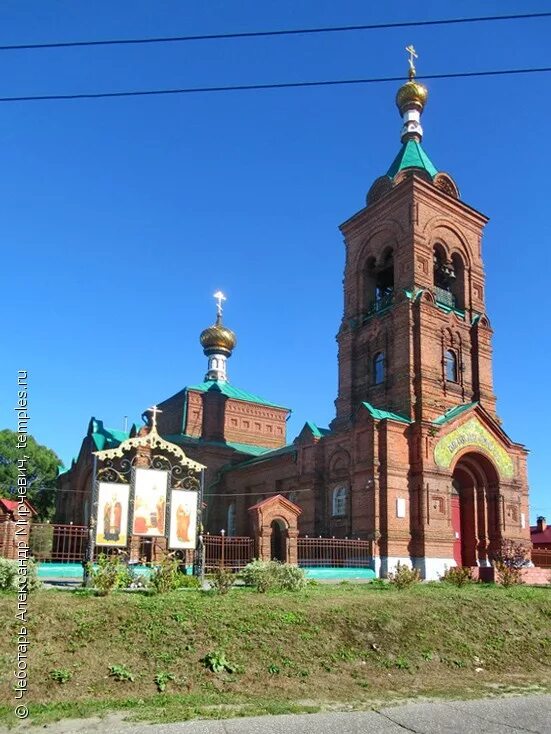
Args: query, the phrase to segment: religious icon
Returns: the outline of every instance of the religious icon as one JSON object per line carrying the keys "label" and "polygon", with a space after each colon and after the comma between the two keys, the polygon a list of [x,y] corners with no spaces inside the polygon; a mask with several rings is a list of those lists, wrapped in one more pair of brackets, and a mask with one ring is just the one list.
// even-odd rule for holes
{"label": "religious icon", "polygon": [[193,491],[173,490],[171,492],[170,517],[169,548],[196,548],[197,524],[197,505],[198,493]]}
{"label": "religious icon", "polygon": [[135,472],[134,485],[135,489],[134,502],[133,535],[161,536],[165,535],[166,497],[168,478],[168,473],[160,470],[137,468]]}
{"label": "religious icon", "polygon": [[125,484],[100,482],[98,486],[98,509],[96,533],[96,545],[126,546],[127,542],[128,509],[129,499],[129,485]]}

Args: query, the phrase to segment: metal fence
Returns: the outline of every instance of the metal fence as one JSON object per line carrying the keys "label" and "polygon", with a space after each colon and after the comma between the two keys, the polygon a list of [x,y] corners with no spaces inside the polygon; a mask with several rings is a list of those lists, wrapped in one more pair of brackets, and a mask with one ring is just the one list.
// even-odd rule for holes
{"label": "metal fence", "polygon": [[341,568],[347,567],[360,568],[370,567],[372,562],[372,542],[368,540],[353,539],[325,538],[320,537],[316,538],[306,536],[297,538],[298,565],[305,567],[318,567]]}
{"label": "metal fence", "polygon": [[[65,563],[79,563],[84,560],[88,537],[88,527],[79,525],[66,525],[42,523],[32,523],[30,529],[30,536],[29,543],[31,554],[36,560]],[[117,553],[119,548],[107,546],[104,547],[96,546],[94,550],[94,559],[101,553]]]}
{"label": "metal fence", "polygon": [[531,554],[531,558],[534,566],[542,568],[551,568],[551,549],[533,548]]}
{"label": "metal fence", "polygon": [[221,567],[235,571],[244,568],[254,557],[255,544],[253,538],[242,536],[211,535],[207,533],[203,537],[204,541],[205,561],[205,568],[207,572]]}

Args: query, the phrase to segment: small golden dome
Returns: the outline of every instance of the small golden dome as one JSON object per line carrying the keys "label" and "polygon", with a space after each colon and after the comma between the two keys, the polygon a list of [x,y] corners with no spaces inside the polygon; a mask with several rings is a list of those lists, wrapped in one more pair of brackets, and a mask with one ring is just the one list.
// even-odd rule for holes
{"label": "small golden dome", "polygon": [[402,116],[407,106],[413,106],[422,111],[427,101],[428,95],[428,89],[422,84],[412,79],[411,79],[399,88],[396,97],[396,104]]}
{"label": "small golden dome", "polygon": [[204,350],[205,354],[220,352],[221,353],[231,354],[236,345],[237,341],[235,333],[230,329],[226,327],[221,323],[221,319],[217,319],[217,322],[203,331],[200,336],[200,342]]}

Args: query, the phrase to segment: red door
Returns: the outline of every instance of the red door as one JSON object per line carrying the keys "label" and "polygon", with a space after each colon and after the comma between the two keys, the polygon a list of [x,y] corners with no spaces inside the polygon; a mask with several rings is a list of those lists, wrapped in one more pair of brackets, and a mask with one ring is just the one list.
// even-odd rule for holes
{"label": "red door", "polygon": [[461,530],[460,497],[454,493],[451,498],[451,517],[452,531],[454,535],[453,548],[453,557],[457,565],[457,566],[462,566]]}

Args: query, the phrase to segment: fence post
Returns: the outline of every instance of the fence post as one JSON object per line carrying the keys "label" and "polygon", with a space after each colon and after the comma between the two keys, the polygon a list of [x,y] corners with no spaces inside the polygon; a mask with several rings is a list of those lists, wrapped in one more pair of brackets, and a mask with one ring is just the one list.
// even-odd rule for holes
{"label": "fence post", "polygon": [[225,563],[224,553],[225,551],[225,530],[223,529],[219,532],[221,532],[221,551],[220,564],[220,568],[224,569]]}

